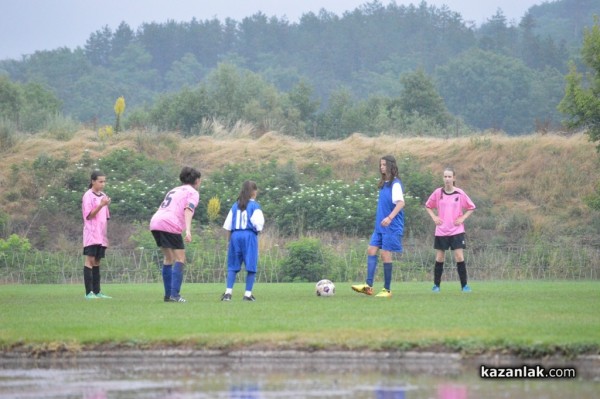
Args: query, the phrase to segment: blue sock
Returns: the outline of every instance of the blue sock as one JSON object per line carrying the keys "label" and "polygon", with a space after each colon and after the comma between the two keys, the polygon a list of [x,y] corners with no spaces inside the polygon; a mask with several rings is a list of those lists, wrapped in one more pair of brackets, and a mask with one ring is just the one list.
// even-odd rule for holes
{"label": "blue sock", "polygon": [[227,276],[227,284],[226,288],[228,288],[232,289],[234,285],[237,274],[237,272],[235,271],[229,270]]}
{"label": "blue sock", "polygon": [[392,278],[392,263],[385,263],[383,264],[384,268],[384,288],[390,291],[391,282]]}
{"label": "blue sock", "polygon": [[367,276],[366,283],[370,286],[372,287],[375,274],[375,273],[377,269],[378,256],[376,255],[372,255],[374,256],[369,255],[367,259]]}
{"label": "blue sock", "polygon": [[172,278],[171,291],[170,296],[176,298],[180,296],[180,291],[182,284],[183,280],[184,264],[180,262],[175,262],[172,269]]}
{"label": "blue sock", "polygon": [[162,269],[162,274],[163,282],[165,293],[165,297],[170,297],[171,292],[172,276],[172,265],[163,264]]}
{"label": "blue sock", "polygon": [[255,280],[256,274],[256,272],[247,272],[246,281],[246,291],[252,291]]}

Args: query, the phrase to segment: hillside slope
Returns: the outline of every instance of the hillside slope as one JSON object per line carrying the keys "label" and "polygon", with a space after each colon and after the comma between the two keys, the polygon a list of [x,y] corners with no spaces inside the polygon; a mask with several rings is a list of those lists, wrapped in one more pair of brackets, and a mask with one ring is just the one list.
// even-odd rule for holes
{"label": "hillside slope", "polygon": [[36,229],[36,202],[44,193],[43,184],[36,184],[26,172],[26,167],[42,154],[57,157],[67,156],[75,162],[87,151],[93,157],[101,157],[117,148],[127,148],[144,152],[153,158],[162,160],[171,159],[181,165],[188,164],[198,167],[205,177],[227,164],[243,162],[247,160],[276,160],[282,163],[290,160],[299,165],[311,163],[327,164],[332,166],[335,177],[349,181],[366,174],[377,176],[378,158],[387,154],[414,159],[441,179],[442,167],[452,164],[457,174],[457,186],[466,190],[476,202],[480,211],[474,225],[483,229],[499,231],[509,231],[521,222],[528,234],[549,234],[564,235],[598,244],[598,215],[585,205],[583,198],[593,192],[600,172],[600,162],[594,146],[583,134],[567,137],[550,134],[514,137],[499,135],[485,135],[452,139],[430,138],[367,137],[357,134],[341,141],[301,141],[274,133],[268,133],[256,138],[247,133],[184,138],[174,133],[158,135],[138,132],[125,132],[102,143],[93,131],[79,131],[69,142],[36,136],[21,138],[11,150],[0,157],[0,208],[10,217],[2,234],[25,234]]}

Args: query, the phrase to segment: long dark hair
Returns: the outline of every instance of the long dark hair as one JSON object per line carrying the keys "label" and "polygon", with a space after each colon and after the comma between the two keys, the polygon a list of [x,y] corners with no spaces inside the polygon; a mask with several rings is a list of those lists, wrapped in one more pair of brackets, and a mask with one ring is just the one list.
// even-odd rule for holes
{"label": "long dark hair", "polygon": [[91,173],[90,180],[91,180],[89,184],[88,189],[91,189],[93,185],[93,182],[97,180],[99,176],[100,177],[105,177],[106,175],[102,172],[100,170],[96,170]]}
{"label": "long dark hair", "polygon": [[380,159],[379,166],[380,167],[381,160],[386,160],[386,171],[384,175],[382,172],[380,180],[378,184],[378,188],[381,189],[387,181],[391,185],[394,178],[399,177],[399,173],[397,163],[395,159],[392,155],[386,155]]}
{"label": "long dark hair", "polygon": [[249,202],[252,197],[253,192],[257,190],[257,186],[256,182],[250,180],[246,180],[243,184],[239,195],[237,200],[238,208],[242,211],[246,209]]}
{"label": "long dark hair", "polygon": [[201,177],[201,172],[191,167],[186,166],[182,168],[182,169],[179,176],[180,181],[184,184],[189,184],[193,185],[196,181],[197,179]]}

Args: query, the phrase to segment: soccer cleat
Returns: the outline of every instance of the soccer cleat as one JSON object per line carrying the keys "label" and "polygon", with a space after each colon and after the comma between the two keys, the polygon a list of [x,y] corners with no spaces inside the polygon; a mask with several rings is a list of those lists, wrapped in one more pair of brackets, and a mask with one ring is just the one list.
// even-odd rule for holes
{"label": "soccer cleat", "polygon": [[243,298],[243,301],[256,301],[256,298],[252,295],[248,296],[244,296]]}
{"label": "soccer cleat", "polygon": [[221,297],[221,301],[231,301],[232,297],[232,295],[228,293],[223,293]]}
{"label": "soccer cleat", "polygon": [[468,285],[464,285],[466,286],[462,287],[461,291],[465,293],[469,293],[473,291],[471,289]]}
{"label": "soccer cleat", "polygon": [[104,294],[101,292],[97,293],[99,294],[95,294],[97,298],[104,299],[111,299],[113,298],[109,296]]}
{"label": "soccer cleat", "polygon": [[91,292],[86,295],[85,296],[86,299],[98,299],[98,297],[92,292]]}
{"label": "soccer cleat", "polygon": [[359,285],[352,285],[351,288],[356,292],[365,294],[370,296],[371,295],[373,294],[373,290],[372,287],[366,284],[361,284]]}
{"label": "soccer cleat", "polygon": [[164,296],[164,302],[170,302],[170,296]]}
{"label": "soccer cleat", "polygon": [[169,299],[169,302],[178,302],[183,303],[187,302],[184,298],[180,296],[176,297],[171,296]]}
{"label": "soccer cleat", "polygon": [[440,287],[438,285],[434,285],[432,288],[432,292],[437,293],[441,292],[440,291]]}
{"label": "soccer cleat", "polygon": [[379,293],[374,296],[376,297],[387,298],[391,298],[392,296],[392,295],[391,291],[384,288],[379,292]]}

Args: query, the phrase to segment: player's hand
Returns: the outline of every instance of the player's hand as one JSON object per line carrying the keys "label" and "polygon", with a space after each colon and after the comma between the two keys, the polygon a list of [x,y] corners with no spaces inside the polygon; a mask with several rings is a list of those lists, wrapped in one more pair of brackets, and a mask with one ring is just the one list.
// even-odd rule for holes
{"label": "player's hand", "polygon": [[106,206],[110,204],[111,202],[111,198],[107,196],[104,196],[101,200],[101,204],[102,206]]}
{"label": "player's hand", "polygon": [[390,225],[391,223],[391,219],[388,217],[387,217],[383,219],[380,224],[382,225],[380,226],[386,227]]}
{"label": "player's hand", "polygon": [[191,232],[187,231],[189,232],[186,232],[185,238],[185,242],[189,242],[188,243],[192,241],[192,239]]}
{"label": "player's hand", "polygon": [[464,219],[461,217],[459,218],[454,221],[454,225],[457,226],[458,226],[464,223]]}
{"label": "player's hand", "polygon": [[437,216],[435,216],[434,215],[433,220],[436,225],[442,225],[442,219]]}

